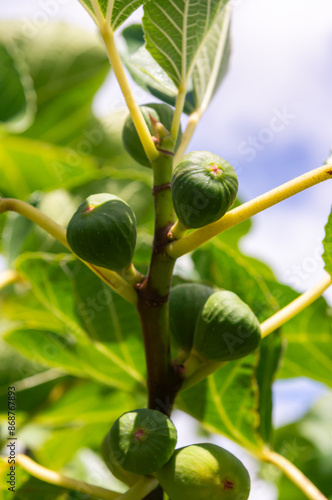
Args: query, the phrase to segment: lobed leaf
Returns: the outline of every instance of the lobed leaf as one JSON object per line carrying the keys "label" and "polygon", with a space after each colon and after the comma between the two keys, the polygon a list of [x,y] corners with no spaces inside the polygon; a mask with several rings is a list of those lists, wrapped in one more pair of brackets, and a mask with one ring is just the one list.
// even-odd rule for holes
{"label": "lobed leaf", "polygon": [[48,320],[36,318],[35,320],[23,309],[21,317],[18,311],[10,313],[3,327],[6,341],[28,357],[46,366],[63,368],[66,372],[79,377],[94,379],[101,383],[124,390],[131,390],[133,386],[142,383],[145,364],[139,320],[135,309],[113,292],[85,266],[70,255],[50,255],[37,253],[22,255],[17,264],[17,269],[27,279],[40,306],[48,312]]}
{"label": "lobed leaf", "polygon": [[1,101],[0,112],[0,130],[19,132],[24,131],[33,121],[36,109],[36,95],[32,79],[25,61],[21,54],[17,51],[15,45],[9,40],[3,39],[0,35],[0,63],[2,70],[0,74],[0,95],[7,97]]}
{"label": "lobed leaf", "polygon": [[255,371],[257,360],[255,355],[250,355],[243,359],[229,363],[202,382],[188,390],[180,392],[177,402],[179,407],[200,421],[204,428],[211,432],[220,433],[249,449],[259,449],[264,445],[258,431],[259,424],[258,401],[258,390],[255,380]]}
{"label": "lobed leaf", "polygon": [[177,88],[186,88],[201,49],[209,36],[211,27],[221,10],[226,4],[228,0],[209,0],[205,2],[197,2],[197,0],[181,0],[176,2],[172,0],[161,0],[157,2],[148,2],[144,7],[143,25],[145,34],[147,49],[172,80]]}
{"label": "lobed leaf", "polygon": [[328,273],[332,276],[332,211],[329,216],[328,221],[325,227],[325,237],[323,241],[324,250],[323,259],[325,263],[325,268]]}
{"label": "lobed leaf", "polygon": [[82,5],[83,5],[93,18],[98,19],[98,15],[95,10],[94,4],[97,4],[99,9],[100,14],[109,22],[114,32],[135,10],[136,10],[148,0],[96,0],[96,2],[92,2],[89,0],[79,0]]}

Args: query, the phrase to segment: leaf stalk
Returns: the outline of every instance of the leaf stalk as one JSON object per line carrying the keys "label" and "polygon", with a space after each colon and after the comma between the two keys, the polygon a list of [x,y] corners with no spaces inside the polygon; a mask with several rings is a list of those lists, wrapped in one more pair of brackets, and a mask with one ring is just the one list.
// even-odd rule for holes
{"label": "leaf stalk", "polygon": [[332,164],[328,164],[313,170],[290,181],[285,183],[278,187],[252,200],[237,207],[230,211],[220,219],[213,223],[207,225],[194,231],[180,239],[169,244],[167,251],[170,256],[175,259],[194,250],[217,235],[229,229],[274,205],[300,192],[321,182],[328,180],[332,178]]}

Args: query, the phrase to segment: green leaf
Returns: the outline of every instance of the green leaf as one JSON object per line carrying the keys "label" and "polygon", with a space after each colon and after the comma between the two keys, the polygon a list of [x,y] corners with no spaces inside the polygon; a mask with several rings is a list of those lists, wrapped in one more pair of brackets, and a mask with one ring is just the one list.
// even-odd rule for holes
{"label": "green leaf", "polygon": [[332,211],[329,216],[328,221],[325,227],[325,237],[323,241],[324,250],[323,259],[325,263],[325,268],[328,273],[332,276]]}
{"label": "green leaf", "polygon": [[222,9],[212,25],[205,41],[198,54],[193,72],[193,85],[195,97],[195,109],[199,109],[203,113],[207,107],[227,72],[230,56],[231,47],[230,46],[230,6],[227,6]]}
{"label": "green leaf", "polygon": [[0,137],[0,192],[3,197],[12,197],[24,199],[28,198],[31,193],[37,190],[48,190],[53,188],[66,187],[72,187],[83,183],[98,175],[96,161],[92,158],[87,156],[81,157],[79,163],[72,162],[72,158],[67,149],[46,143],[17,136],[8,136]]}
{"label": "green leaf", "polygon": [[258,392],[255,380],[255,366],[257,361],[255,355],[249,355],[245,359],[229,363],[212,375],[206,380],[188,390],[180,392],[177,403],[180,408],[199,420],[208,431],[222,434],[249,449],[260,449],[263,444],[258,432],[259,418],[257,403],[258,397]]}
{"label": "green leaf", "polygon": [[[104,18],[109,21],[114,32],[135,10],[136,10],[148,0],[97,0],[100,12]],[[93,7],[92,3],[88,0],[79,0],[81,3],[95,19],[98,17]]]}
{"label": "green leaf", "polygon": [[0,80],[0,96],[7,96],[1,100],[0,111],[0,129],[6,131],[21,132],[27,128],[31,123],[34,117],[36,105],[36,96],[29,70],[22,56],[15,49],[15,45],[5,40],[0,40],[0,63],[1,67]]}
{"label": "green leaf", "polygon": [[[126,44],[127,50],[122,52],[122,59],[135,82],[145,90],[166,103],[174,106],[175,104],[178,91],[176,86],[168,75],[159,65],[144,46],[143,30],[141,25],[131,25],[122,32],[123,38]],[[184,111],[188,114],[192,113],[195,109],[193,91],[189,85],[184,106]]]}
{"label": "green leaf", "polygon": [[272,386],[278,371],[283,352],[283,339],[279,330],[270,335],[261,342],[260,350],[259,363],[257,369],[257,381],[259,389],[259,411],[260,417],[259,432],[265,442],[270,444],[273,438],[272,413],[273,409],[272,390]]}
{"label": "green leaf", "polygon": [[[332,492],[331,472],[332,468],[332,457],[331,440],[327,437],[331,435],[331,423],[332,401],[331,392],[327,396],[319,400],[309,412],[299,421],[293,424],[282,427],[276,431],[275,450],[285,456],[308,477],[327,498],[331,498]],[[302,492],[283,475],[276,475],[276,482],[279,489],[279,498],[283,500],[307,500]]]}
{"label": "green leaf", "polygon": [[61,367],[68,373],[85,378],[92,378],[102,383],[129,391],[135,384],[142,383],[145,367],[143,346],[139,319],[135,308],[114,293],[103,282],[78,260],[70,255],[36,253],[22,255],[17,263],[17,269],[29,282],[36,298],[42,308],[48,311],[48,319],[36,317],[35,321],[30,314],[23,310],[21,317],[18,310],[12,309],[13,316],[9,317],[3,328],[6,333],[5,339],[22,353],[46,366]]}
{"label": "green leaf", "polygon": [[[286,344],[284,355],[278,377],[282,378],[303,377],[308,377],[320,382],[324,383],[330,387],[332,386],[332,338],[331,309],[323,298],[320,298],[299,314],[283,325],[282,329]],[[275,283],[271,287],[272,293],[277,297],[282,308],[299,296],[298,294],[288,287]]]}
{"label": "green leaf", "polygon": [[23,59],[31,77],[37,97],[37,112],[34,122],[24,135],[45,142],[74,147],[73,142],[84,131],[86,136],[80,137],[82,153],[86,151],[86,142],[92,133],[89,124],[92,118],[92,101],[95,94],[104,81],[110,69],[109,62],[101,41],[96,33],[87,31],[62,23],[50,23],[46,30],[36,30],[32,24],[30,29],[23,30],[21,22],[0,22],[0,37],[10,41],[15,48],[15,53]]}
{"label": "green leaf", "polygon": [[271,291],[268,283],[256,264],[256,262],[249,259],[238,250],[224,242],[222,236],[214,239],[203,247],[198,249],[193,253],[192,257],[201,280],[205,280],[221,288],[233,291],[245,302],[251,307],[260,321],[266,319],[279,309],[279,306]]}
{"label": "green leaf", "polygon": [[177,88],[186,88],[188,82],[193,70],[201,49],[210,35],[210,30],[217,16],[228,0],[209,0],[205,2],[199,2],[192,0],[181,0],[177,2],[173,0],[161,0],[157,2],[148,2],[144,8],[143,24],[147,49],[172,80]]}

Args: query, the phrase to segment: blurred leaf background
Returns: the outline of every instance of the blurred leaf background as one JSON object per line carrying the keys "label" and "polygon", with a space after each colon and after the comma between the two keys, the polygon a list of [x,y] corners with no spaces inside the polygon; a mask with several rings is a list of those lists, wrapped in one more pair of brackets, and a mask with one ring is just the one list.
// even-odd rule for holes
{"label": "blurred leaf background", "polygon": [[[0,249],[9,267],[15,267],[25,280],[1,291],[0,402],[1,446],[7,438],[7,385],[15,385],[18,399],[17,420],[20,448],[43,465],[80,479],[122,491],[125,487],[113,478],[101,461],[98,447],[112,422],[124,411],[145,405],[144,360],[139,321],[135,310],[112,292],[59,244],[20,215],[8,214],[0,218]],[[98,35],[61,23],[50,23],[47,30],[40,30],[31,38],[24,35],[20,21],[5,21],[0,25],[0,95],[5,96],[0,103],[0,195],[25,199],[64,226],[86,195],[97,192],[115,193],[130,203],[137,216],[139,230],[135,264],[143,273],[148,265],[153,223],[150,171],[134,163],[121,146],[121,131],[127,112],[120,107],[100,120],[93,113],[93,99],[111,72]],[[297,464],[326,495],[332,498],[330,475],[332,459],[331,397],[327,396],[297,422],[274,431],[272,423],[272,384],[276,378],[309,377],[327,386],[331,386],[331,309],[323,297],[304,313],[265,340],[260,353],[232,363],[194,388],[181,393],[176,406],[198,420],[201,432],[220,434],[253,451],[268,443]],[[288,286],[281,285],[267,264],[243,254],[239,244],[252,228],[249,221],[197,250],[177,267],[174,283],[195,280],[214,286],[233,290],[251,306],[261,321],[299,295]],[[158,81],[142,69],[142,29],[137,25],[123,31],[123,58],[132,76],[141,87],[169,103],[174,102],[174,87],[160,70]],[[46,485],[18,469],[16,500],[39,498],[64,500],[77,498],[74,493]],[[261,475],[276,484],[282,500],[303,500],[304,496],[274,470],[263,465]],[[13,498],[6,488],[5,469],[1,470],[0,499]],[[195,94],[188,92],[186,108],[188,112],[195,106]],[[229,56],[220,61],[220,74],[224,75]],[[149,69],[154,77],[157,70],[152,59]]]}

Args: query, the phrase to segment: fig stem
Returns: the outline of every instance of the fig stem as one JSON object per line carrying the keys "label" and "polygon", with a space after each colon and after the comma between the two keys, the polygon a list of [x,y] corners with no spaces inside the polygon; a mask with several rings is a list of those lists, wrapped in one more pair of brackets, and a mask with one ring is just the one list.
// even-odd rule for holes
{"label": "fig stem", "polygon": [[318,283],[310,289],[301,295],[289,304],[269,318],[261,324],[262,338],[264,338],[308,307],[322,295],[324,291],[330,287],[332,283],[332,277],[328,274]]}
{"label": "fig stem", "polygon": [[[38,464],[26,455],[18,454],[16,458],[17,465],[19,465],[31,475],[45,482],[61,487],[66,488],[83,493],[89,496],[91,495],[104,500],[114,500],[119,498],[119,493],[96,486],[77,480],[69,478],[59,473],[46,468]],[[135,499],[139,497],[131,497]]]}
{"label": "fig stem", "polygon": [[151,260],[147,276],[138,287],[138,310],[141,321],[144,340],[147,371],[148,399],[148,405],[150,409],[156,409],[170,416],[175,397],[181,385],[182,377],[171,361],[170,350],[169,315],[168,301],[175,260],[167,255],[166,248],[169,242],[168,231],[175,221],[175,217],[171,194],[170,183],[172,172],[172,157],[161,154],[158,160],[152,163],[154,178],[153,194],[154,198],[155,220],[154,236]]}
{"label": "fig stem", "polygon": [[189,116],[189,120],[186,128],[183,134],[181,142],[175,154],[174,159],[174,165],[176,166],[184,155],[194,133],[197,125],[202,115],[201,110],[196,110]]}
{"label": "fig stem", "polygon": [[283,456],[275,452],[268,449],[264,449],[260,455],[260,459],[264,461],[272,464],[279,468],[283,472],[304,494],[309,500],[328,500],[307,477],[293,464]]}
{"label": "fig stem", "polygon": [[264,194],[231,210],[220,219],[215,222],[198,229],[185,236],[181,239],[170,243],[167,249],[168,254],[175,259],[194,250],[215,236],[229,229],[274,205],[300,192],[321,182],[328,180],[332,178],[332,164],[330,163],[313,170],[279,186]]}
{"label": "fig stem", "polygon": [[172,124],[171,129],[171,134],[175,142],[176,142],[180,128],[181,118],[185,102],[186,96],[186,84],[178,89],[178,93],[177,95],[175,107]]}
{"label": "fig stem", "polygon": [[[159,153],[156,148],[149,130],[141,111],[137,103],[125,73],[123,65],[115,43],[113,30],[110,24],[111,19],[105,20],[99,6],[98,1],[92,0],[92,4],[96,16],[95,21],[103,39],[109,60],[127,105],[134,124],[146,154],[150,161],[154,161],[159,157]],[[108,9],[107,18],[111,17],[112,12]]]}
{"label": "fig stem", "polygon": [[[25,217],[40,227],[53,237],[69,250],[71,251],[66,238],[66,230],[50,218],[31,205],[18,199],[6,198],[0,198],[0,214],[9,211],[15,212]],[[135,289],[126,281],[116,273],[110,270],[92,265],[80,259],[84,264],[88,267],[117,293],[130,303],[136,305],[138,299]]]}
{"label": "fig stem", "polygon": [[176,239],[176,240],[180,239],[184,236],[188,229],[189,228],[185,227],[177,218],[177,220],[173,226],[171,228],[169,232],[170,237]]}

